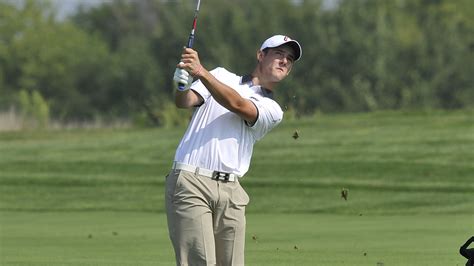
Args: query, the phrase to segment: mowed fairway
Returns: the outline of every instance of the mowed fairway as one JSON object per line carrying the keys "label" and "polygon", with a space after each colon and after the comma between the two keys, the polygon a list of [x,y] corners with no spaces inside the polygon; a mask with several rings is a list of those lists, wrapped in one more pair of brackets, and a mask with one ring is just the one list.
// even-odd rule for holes
{"label": "mowed fairway", "polygon": [[[459,246],[474,233],[474,111],[411,113],[394,112],[342,115],[319,115],[310,119],[286,121],[256,145],[251,170],[241,182],[251,196],[248,214],[246,265],[464,265],[465,261],[458,253]],[[167,235],[163,195],[164,177],[169,169],[176,145],[185,129],[83,130],[0,133],[0,265],[174,265],[173,254]],[[341,196],[342,187],[348,190],[347,202]],[[295,140],[291,137],[296,129],[301,137]]]}

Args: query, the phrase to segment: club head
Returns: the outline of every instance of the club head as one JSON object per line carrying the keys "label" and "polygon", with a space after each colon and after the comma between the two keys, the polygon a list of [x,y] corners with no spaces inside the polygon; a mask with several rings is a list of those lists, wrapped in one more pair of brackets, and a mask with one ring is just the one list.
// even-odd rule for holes
{"label": "club head", "polygon": [[460,250],[460,254],[467,259],[468,259],[466,266],[474,266],[474,248],[468,248],[474,241],[474,236],[472,236],[468,241],[461,246]]}

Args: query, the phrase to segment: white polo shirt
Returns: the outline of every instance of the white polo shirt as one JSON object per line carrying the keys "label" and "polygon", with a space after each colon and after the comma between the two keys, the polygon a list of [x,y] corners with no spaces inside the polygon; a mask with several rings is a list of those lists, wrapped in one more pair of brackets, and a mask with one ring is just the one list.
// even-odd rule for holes
{"label": "white polo shirt", "polygon": [[258,118],[254,125],[250,126],[239,116],[223,107],[215,100],[201,81],[197,79],[190,88],[202,96],[204,103],[196,109],[185,133],[177,149],[174,161],[212,170],[236,174],[241,177],[248,171],[253,150],[253,145],[267,133],[282,121],[283,115],[281,107],[272,99],[270,94],[259,86],[253,86],[251,79],[236,75],[223,68],[217,68],[209,72],[220,81],[237,91],[243,98],[250,99],[258,109]]}

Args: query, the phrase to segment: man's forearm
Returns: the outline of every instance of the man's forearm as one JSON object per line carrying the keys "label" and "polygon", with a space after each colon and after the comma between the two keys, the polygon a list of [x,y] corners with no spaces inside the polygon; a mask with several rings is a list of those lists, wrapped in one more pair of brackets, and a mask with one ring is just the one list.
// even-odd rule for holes
{"label": "man's forearm", "polygon": [[[237,91],[216,79],[210,72],[203,68],[200,62],[197,52],[190,48],[185,48],[181,57],[181,61],[177,68],[183,68],[195,78],[198,78],[205,86],[216,101],[225,108],[243,118],[245,121],[253,123],[257,119],[258,111],[255,105],[249,100],[242,97]],[[197,95],[199,94],[195,93],[193,94]],[[185,105],[189,103],[184,103]]]}
{"label": "man's forearm", "polygon": [[214,99],[221,105],[230,111],[234,112],[238,112],[238,111],[245,100],[240,95],[240,94],[230,87],[216,79],[211,73],[204,69],[203,68],[200,72],[199,78],[211,94]]}
{"label": "man's forearm", "polygon": [[198,71],[199,75],[196,75],[206,87],[214,99],[221,105],[225,108],[234,113],[238,115],[244,120],[251,124],[255,123],[258,116],[258,111],[255,105],[249,100],[242,97],[237,91],[218,80],[209,72],[203,68]]}

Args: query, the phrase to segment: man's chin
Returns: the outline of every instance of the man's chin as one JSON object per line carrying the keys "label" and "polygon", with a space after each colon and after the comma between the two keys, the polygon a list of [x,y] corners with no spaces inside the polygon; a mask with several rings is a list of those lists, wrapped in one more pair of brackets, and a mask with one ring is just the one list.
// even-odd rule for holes
{"label": "man's chin", "polygon": [[280,74],[279,72],[276,76],[275,74],[275,82],[279,82],[283,80],[288,76],[282,72]]}

